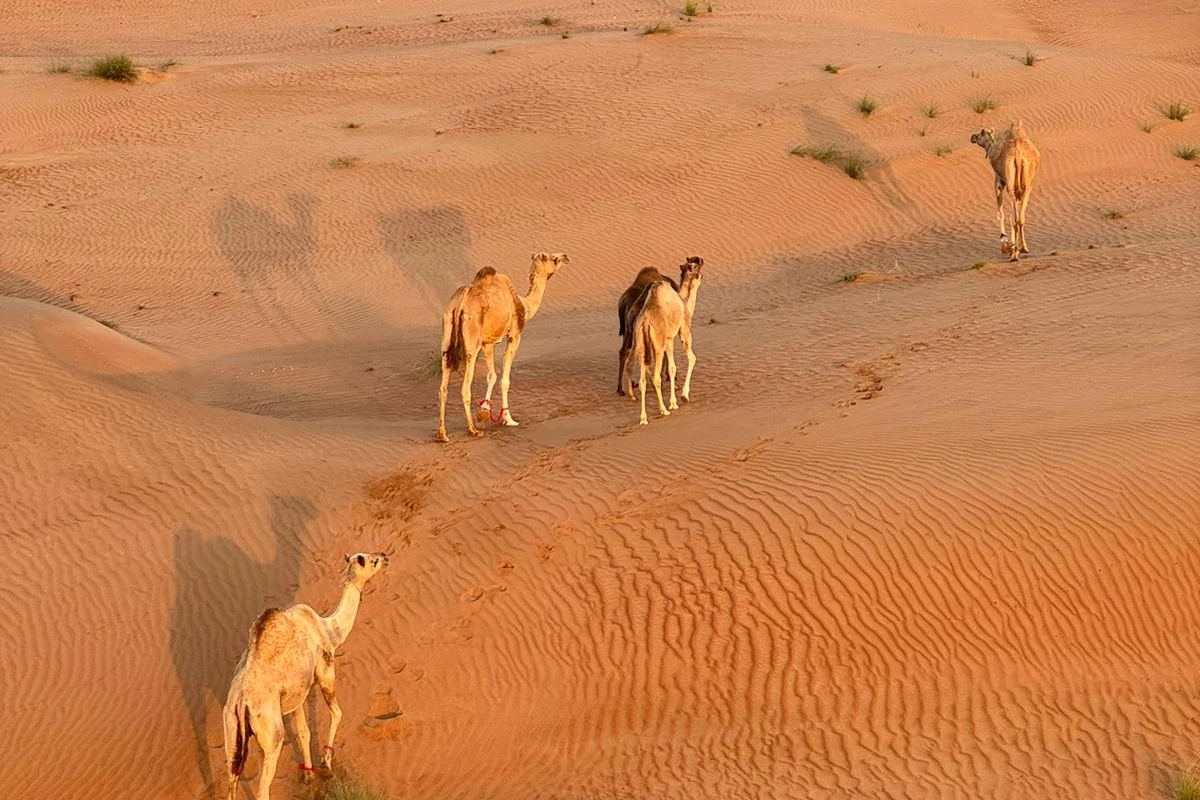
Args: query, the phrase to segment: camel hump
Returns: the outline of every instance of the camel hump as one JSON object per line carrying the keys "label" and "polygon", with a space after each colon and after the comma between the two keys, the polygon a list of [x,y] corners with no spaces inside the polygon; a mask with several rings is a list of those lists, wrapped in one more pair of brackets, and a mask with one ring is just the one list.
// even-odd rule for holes
{"label": "camel hump", "polygon": [[649,282],[659,279],[661,275],[658,269],[653,266],[646,266],[641,269],[635,278],[635,282]]}
{"label": "camel hump", "polygon": [[250,641],[251,648],[258,643],[270,622],[277,616],[282,613],[281,609],[273,607],[267,609],[261,613],[253,625],[251,630]]}
{"label": "camel hump", "polygon": [[486,266],[477,271],[474,279],[476,281],[496,275],[497,273],[496,269],[491,266]]}

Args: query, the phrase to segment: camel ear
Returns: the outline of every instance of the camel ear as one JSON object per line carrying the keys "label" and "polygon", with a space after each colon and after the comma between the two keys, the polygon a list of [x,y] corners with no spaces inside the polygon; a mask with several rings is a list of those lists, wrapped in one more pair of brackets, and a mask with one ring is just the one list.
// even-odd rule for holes
{"label": "camel ear", "polygon": [[350,562],[351,558],[349,554],[345,554],[344,559],[345,557],[345,562],[348,563]]}

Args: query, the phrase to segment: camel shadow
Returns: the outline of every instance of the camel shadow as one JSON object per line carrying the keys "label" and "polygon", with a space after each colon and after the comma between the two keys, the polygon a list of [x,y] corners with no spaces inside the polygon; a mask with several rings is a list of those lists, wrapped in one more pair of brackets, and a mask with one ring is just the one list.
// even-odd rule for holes
{"label": "camel shadow", "polygon": [[303,339],[309,338],[279,295],[280,288],[286,287],[298,292],[302,300],[320,314],[328,332],[331,332],[324,297],[316,277],[312,256],[315,249],[314,214],[317,201],[311,194],[292,193],[287,200],[293,222],[284,223],[270,211],[229,194],[212,212],[212,229],[219,248],[261,319],[268,324],[287,328]]}
{"label": "camel shadow", "polygon": [[311,501],[300,497],[271,497],[271,527],[275,556],[270,562],[258,562],[228,538],[208,537],[190,528],[177,532],[174,542],[176,595],[171,617],[170,649],[195,740],[197,764],[209,796],[216,797],[208,732],[208,717],[210,702],[223,706],[236,664],[246,646],[249,629],[259,613],[269,606],[291,604],[298,584],[302,535],[307,525],[317,516]]}
{"label": "camel shadow", "polygon": [[406,278],[414,284],[421,298],[435,319],[439,318],[445,304],[458,287],[469,281],[473,271],[470,265],[470,233],[461,210],[455,206],[437,206],[424,209],[400,211],[378,215],[378,227],[384,249]]}

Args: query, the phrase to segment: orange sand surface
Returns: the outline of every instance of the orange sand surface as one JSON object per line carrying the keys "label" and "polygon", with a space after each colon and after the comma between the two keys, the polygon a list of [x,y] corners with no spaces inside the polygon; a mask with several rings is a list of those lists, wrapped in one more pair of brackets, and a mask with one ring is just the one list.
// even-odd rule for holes
{"label": "orange sand surface", "polygon": [[[250,624],[264,607],[299,602],[332,608],[344,552],[389,549],[393,564],[372,585],[337,665],[343,720],[335,763],[394,798],[816,798],[1163,798],[1200,752],[1200,169],[1174,152],[1200,143],[1200,39],[1194,2],[728,0],[688,21],[674,3],[218,0],[212,3],[0,0],[0,711],[0,796],[24,800],[224,797],[221,706]],[[531,251],[570,254],[526,332],[513,374],[512,407],[521,424],[472,441],[452,400],[449,445],[434,444],[440,314],[453,289],[490,264],[524,287]],[[670,271],[692,253],[707,260],[696,316],[692,403],[641,428],[634,405],[616,395],[616,298],[645,263]],[[1020,118],[1043,154],[1027,217],[1031,255],[1012,265],[999,254],[991,170],[970,134]],[[129,86],[79,76],[95,55],[126,51],[143,70]],[[791,149],[835,147],[865,160],[862,181]],[[297,749],[284,747],[274,797],[298,792]],[[1181,122],[1163,114],[1173,99],[1195,109]]]}

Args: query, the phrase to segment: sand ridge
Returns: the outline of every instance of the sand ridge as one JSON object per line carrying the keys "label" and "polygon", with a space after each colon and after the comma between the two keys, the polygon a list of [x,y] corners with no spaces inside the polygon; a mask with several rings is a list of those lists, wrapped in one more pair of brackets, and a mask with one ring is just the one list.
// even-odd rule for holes
{"label": "sand ridge", "polygon": [[[113,3],[40,4],[0,2],[0,318],[0,544],[5,727],[0,781],[24,798],[215,797],[224,792],[219,711],[250,622],[267,605],[333,606],[344,552],[392,550],[337,664],[344,717],[337,761],[393,797],[1162,797],[1196,753],[1194,533],[1200,526],[1196,167],[1172,150],[1200,143],[1200,110],[1177,123],[1162,113],[1173,98],[1200,109],[1200,57],[1185,9],[1170,3],[995,2],[965,11],[951,3],[741,1],[687,21],[665,4],[268,3],[150,4],[133,16]],[[467,442],[452,411],[451,444],[436,446],[438,320],[450,292],[490,263],[524,289],[531,251],[571,255],[523,339],[511,386],[519,427]],[[615,394],[617,296],[644,264],[669,272],[693,253],[706,258],[695,328],[694,403],[642,430],[635,405]],[[1010,266],[997,248],[990,168],[969,134],[1021,118],[1044,156],[1028,215],[1029,259]],[[46,71],[125,48],[148,72],[130,87]],[[792,149],[832,147],[864,159],[863,181]],[[296,750],[286,746],[274,791],[297,791]],[[674,33],[638,36],[659,21]]]}

